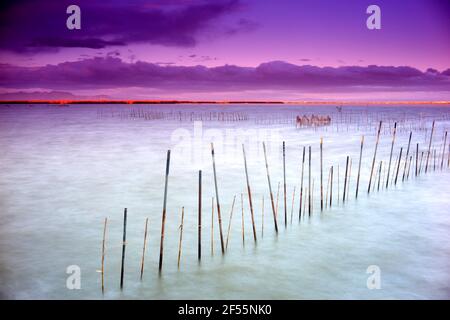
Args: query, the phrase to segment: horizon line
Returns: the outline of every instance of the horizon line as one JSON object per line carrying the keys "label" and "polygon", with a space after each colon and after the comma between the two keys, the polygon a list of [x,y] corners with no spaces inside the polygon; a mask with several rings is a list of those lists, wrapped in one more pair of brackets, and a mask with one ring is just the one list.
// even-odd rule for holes
{"label": "horizon line", "polygon": [[389,100],[383,101],[353,100],[335,100],[323,101],[313,100],[309,101],[305,100],[299,100],[295,101],[291,100],[287,101],[281,100],[140,100],[131,100],[127,99],[123,100],[115,99],[55,99],[53,100],[41,99],[31,100],[0,100],[0,104],[54,104],[58,105],[79,104],[284,104],[288,105],[292,104],[307,105],[353,105],[357,104],[376,105],[393,105],[397,104],[406,105],[443,105],[450,104],[450,101],[445,100],[441,101],[423,101],[425,100],[416,101],[400,100],[396,101]]}

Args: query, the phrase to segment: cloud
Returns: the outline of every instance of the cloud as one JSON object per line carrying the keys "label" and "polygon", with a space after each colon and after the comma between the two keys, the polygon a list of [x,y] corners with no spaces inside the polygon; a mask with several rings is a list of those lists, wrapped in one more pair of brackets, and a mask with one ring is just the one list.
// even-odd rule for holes
{"label": "cloud", "polygon": [[[147,43],[168,46],[191,47],[195,46],[201,33],[213,30],[220,32],[214,27],[220,23],[220,18],[230,14],[240,7],[240,2],[236,0],[197,1],[156,1],[150,5],[148,1],[138,0],[134,1],[116,0],[103,1],[79,0],[75,2],[81,9],[81,30],[67,30],[66,25],[66,8],[73,2],[65,0],[56,1],[52,0],[31,1],[27,0],[8,1],[0,11],[0,48],[17,52],[55,51],[61,48],[72,48],[76,47],[98,49],[113,46],[123,46],[133,43]],[[235,30],[247,30],[242,27],[242,22],[238,22],[236,26],[229,26]]]}
{"label": "cloud", "polygon": [[308,65],[295,65],[280,61],[264,63],[256,67],[243,67],[232,65],[227,65],[216,67],[163,65],[139,61],[132,63],[126,62],[117,57],[105,56],[39,67],[26,67],[0,64],[0,87],[7,88],[22,89],[39,87],[54,90],[81,90],[90,89],[141,88],[155,89],[170,92],[224,92],[252,90],[286,90],[302,92],[313,92],[396,91],[410,92],[415,91],[441,91],[450,92],[450,70],[426,72],[407,66],[398,67],[370,65],[366,67],[356,66],[328,67],[320,67]]}

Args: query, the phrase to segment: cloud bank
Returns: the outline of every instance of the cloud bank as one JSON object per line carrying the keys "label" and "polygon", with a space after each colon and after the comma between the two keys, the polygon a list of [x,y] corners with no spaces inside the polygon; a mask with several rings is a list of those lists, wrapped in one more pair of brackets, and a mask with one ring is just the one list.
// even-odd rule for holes
{"label": "cloud bank", "polygon": [[41,88],[55,90],[88,90],[126,88],[141,88],[154,89],[176,94],[182,92],[241,92],[247,90],[261,90],[309,92],[350,92],[363,91],[367,92],[394,91],[412,92],[416,91],[439,92],[450,92],[450,69],[440,72],[431,68],[424,72],[408,66],[399,67],[370,65],[366,67],[356,66],[330,67],[320,67],[308,65],[296,65],[280,61],[264,63],[256,67],[243,67],[232,65],[226,65],[217,67],[164,65],[139,61],[134,63],[125,62],[119,58],[110,56],[93,58],[38,67],[25,67],[6,64],[0,64],[0,87],[14,89]]}

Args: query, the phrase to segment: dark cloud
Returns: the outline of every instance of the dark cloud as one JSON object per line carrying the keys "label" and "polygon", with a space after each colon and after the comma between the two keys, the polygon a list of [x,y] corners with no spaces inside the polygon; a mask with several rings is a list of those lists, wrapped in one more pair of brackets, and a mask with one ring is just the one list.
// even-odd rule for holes
{"label": "dark cloud", "polygon": [[[97,49],[113,46],[123,46],[132,43],[148,43],[169,46],[193,47],[197,42],[199,34],[215,27],[219,22],[220,18],[235,11],[240,5],[239,0],[193,1],[134,1],[114,0],[102,1],[80,0],[75,2],[81,9],[81,30],[67,30],[66,25],[66,8],[73,3],[66,0],[55,1],[51,0],[30,1],[25,0],[7,1],[0,12],[0,48],[18,52],[37,51],[77,47]],[[240,21],[235,28],[242,29]]]}
{"label": "dark cloud", "polygon": [[119,58],[106,56],[40,67],[25,67],[0,64],[0,87],[20,89],[40,87],[55,90],[67,90],[113,88],[139,87],[166,90],[171,92],[192,91],[213,91],[217,92],[266,89],[280,90],[315,91],[319,92],[323,90],[349,92],[356,90],[380,91],[385,90],[410,91],[450,91],[450,71],[438,72],[424,72],[408,66],[397,67],[372,65],[365,67],[356,66],[330,67],[319,67],[308,65],[299,66],[280,61],[264,63],[256,67],[243,67],[227,65],[217,67],[161,65],[144,62],[127,63]]}

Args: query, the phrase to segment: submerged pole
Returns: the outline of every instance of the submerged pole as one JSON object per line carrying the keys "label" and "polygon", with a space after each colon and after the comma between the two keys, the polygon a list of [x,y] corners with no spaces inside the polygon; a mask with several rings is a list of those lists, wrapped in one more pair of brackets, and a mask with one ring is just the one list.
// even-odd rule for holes
{"label": "submerged pole", "polygon": [[411,144],[412,131],[411,130],[409,137],[409,139],[407,149],[405,161],[404,165],[404,169],[402,179],[403,182],[405,180],[407,165],[409,157],[410,144]]}
{"label": "submerged pole", "polygon": [[403,148],[401,146],[400,150],[398,162],[397,169],[395,177],[395,180],[394,185],[396,185],[399,171],[401,161],[402,153]]}
{"label": "submerged pole", "polygon": [[323,211],[323,137],[321,137],[320,140],[320,195],[321,211]]}
{"label": "submerged pole", "polygon": [[308,180],[309,185],[308,190],[308,213],[310,218],[312,210],[311,199],[311,146],[309,146],[309,157],[308,162],[309,160],[309,176]]}
{"label": "submerged pole", "polygon": [[285,156],[285,142],[284,140],[282,145],[283,153],[283,187],[284,193],[283,191],[284,199],[284,210],[285,224],[285,228],[287,228],[287,201],[286,196],[287,191],[286,186],[286,165]]}
{"label": "submerged pole", "polygon": [[182,207],[181,220],[180,227],[180,235],[179,242],[178,255],[177,264],[178,270],[180,267],[180,263],[182,248],[183,229],[184,219],[184,207]]}
{"label": "submerged pole", "polygon": [[445,131],[444,142],[442,153],[441,166],[440,168],[442,171],[443,167],[444,161],[445,152],[447,137],[447,131]]}
{"label": "submerged pole", "polygon": [[346,196],[347,179],[349,164],[349,156],[347,156],[346,161],[346,166],[344,180],[343,197],[342,201],[343,201],[344,204]]}
{"label": "submerged pole", "polygon": [[226,250],[228,250],[228,245],[230,233],[231,227],[232,218],[233,214],[235,201],[236,197],[236,195],[234,195],[231,209],[230,214],[229,222],[227,231],[226,244]]}

